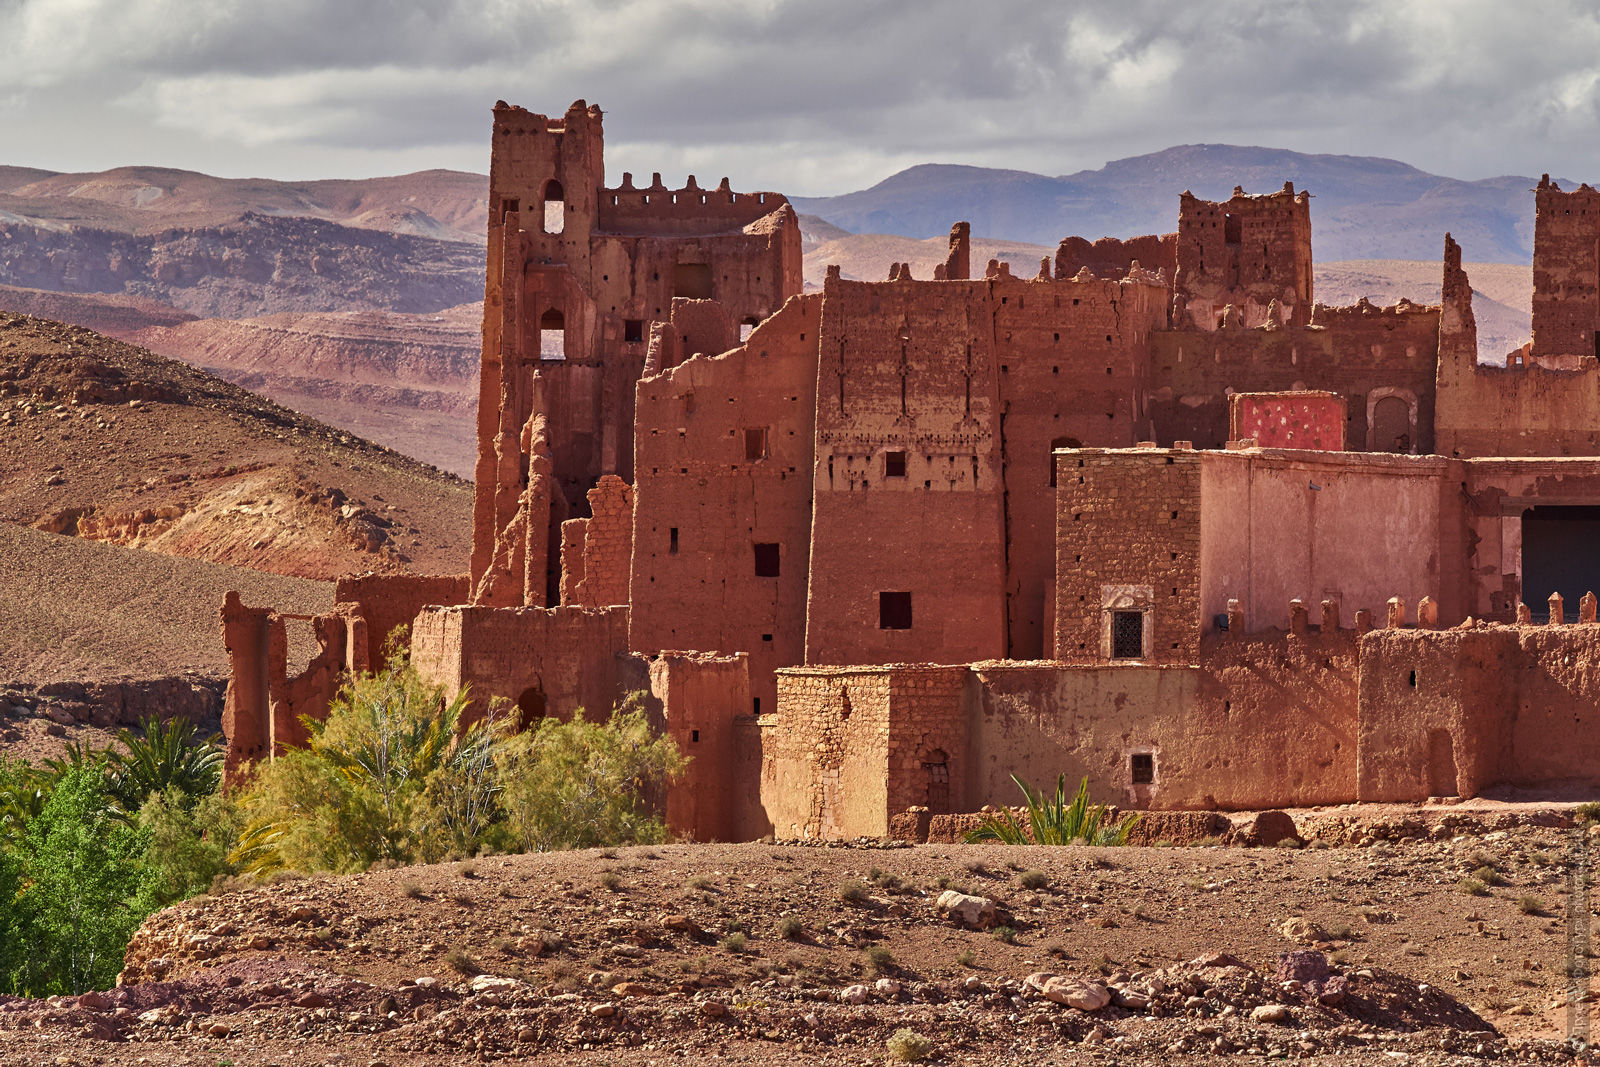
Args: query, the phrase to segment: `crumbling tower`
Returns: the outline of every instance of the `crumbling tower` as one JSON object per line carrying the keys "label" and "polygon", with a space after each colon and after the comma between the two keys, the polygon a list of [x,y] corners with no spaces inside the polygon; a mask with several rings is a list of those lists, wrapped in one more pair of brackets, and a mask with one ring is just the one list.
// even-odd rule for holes
{"label": "crumbling tower", "polygon": [[1246,195],[1240,186],[1226,202],[1202,201],[1186,191],[1180,197],[1174,324],[1208,330],[1226,326],[1256,327],[1273,319],[1285,325],[1306,325],[1311,320],[1313,275],[1309,192],[1296,193],[1290,181],[1279,192],[1256,196]]}
{"label": "crumbling tower", "polygon": [[1570,192],[1562,190],[1545,174],[1536,189],[1532,314],[1532,356],[1543,363],[1565,357],[1600,357],[1600,191],[1585,184]]}

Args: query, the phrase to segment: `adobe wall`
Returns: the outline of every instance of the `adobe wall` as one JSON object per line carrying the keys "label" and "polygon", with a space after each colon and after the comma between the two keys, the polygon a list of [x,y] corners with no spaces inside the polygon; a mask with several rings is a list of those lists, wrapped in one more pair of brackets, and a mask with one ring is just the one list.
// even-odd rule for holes
{"label": "adobe wall", "polygon": [[412,664],[429,683],[442,686],[451,700],[465,686],[470,686],[473,701],[464,721],[480,719],[494,698],[502,698],[519,706],[523,720],[545,715],[568,720],[581,708],[587,720],[604,721],[620,697],[633,690],[646,688],[644,667],[627,654],[627,608],[495,608],[469,605],[425,608],[418,615],[412,631]]}
{"label": "adobe wall", "polygon": [[[810,580],[806,619],[806,663],[960,662],[1006,655],[1005,587],[1006,570],[997,352],[989,282],[971,281],[866,283],[843,281],[831,270],[825,283],[817,381]],[[880,628],[880,598],[882,592],[911,595],[911,628]],[[893,473],[890,452],[901,458],[903,469]]]}
{"label": "adobe wall", "polygon": [[666,824],[675,833],[699,842],[740,840],[741,810],[759,807],[759,783],[756,777],[742,778],[738,748],[740,737],[734,723],[746,715],[749,704],[748,657],[743,654],[688,653],[672,652],[653,657],[649,663],[650,690],[661,706],[666,733],[689,760],[684,778],[668,790],[665,807]]}
{"label": "adobe wall", "polygon": [[1360,697],[1362,712],[1359,751],[1360,798],[1364,801],[1417,802],[1438,795],[1475,796],[1495,787],[1538,789],[1600,786],[1600,627],[1586,624],[1544,627],[1482,626],[1471,630],[1375,632],[1362,638]]}
{"label": "adobe wall", "polygon": [[373,670],[380,669],[386,659],[385,650],[390,634],[400,626],[409,627],[423,606],[463,604],[470,599],[470,581],[467,575],[368,574],[341,578],[336,581],[335,602],[341,605],[354,605],[351,613],[364,623],[366,642],[366,661]]}
{"label": "adobe wall", "polygon": [[[779,313],[756,328],[743,346],[713,358],[696,358],[639,382],[631,570],[630,648],[643,653],[685,648],[747,653],[749,658],[751,713],[773,710],[777,697],[774,669],[803,662],[811,530],[811,478],[816,386],[816,345],[821,316],[820,296],[793,297]],[[777,576],[757,575],[755,545],[777,545]]]}
{"label": "adobe wall", "polygon": [[1258,447],[1304,449],[1320,451],[1344,451],[1347,405],[1341,396],[1323,391],[1300,391],[1281,393],[1234,393],[1230,398],[1230,441],[1253,441]]}
{"label": "adobe wall", "polygon": [[[1036,660],[1047,655],[1046,603],[1055,575],[1055,507],[1053,450],[1071,446],[1129,446],[1141,439],[1148,425],[1142,401],[1149,391],[1148,344],[1153,332],[1164,326],[1169,292],[1151,273],[1142,270],[1122,281],[1025,281],[1003,277],[990,281],[990,302],[999,368],[1000,432],[1003,457],[1006,553],[1007,657]],[[937,299],[939,286],[930,286],[929,298]]]}
{"label": "adobe wall", "polygon": [[1464,617],[1465,557],[1459,478],[1451,479],[1451,463],[1436,457],[1252,449],[1202,453],[1199,615],[1205,626],[1238,599],[1248,631],[1288,627],[1288,602],[1299,597],[1313,612],[1324,599],[1338,600],[1347,620],[1362,608],[1383,620],[1390,597],[1399,596],[1414,606],[1426,595],[1438,602],[1441,619],[1448,625]]}
{"label": "adobe wall", "polygon": [[1600,355],[1600,236],[1600,192],[1585,183],[1575,190],[1564,191],[1544,174],[1535,191],[1535,210],[1531,354],[1536,358],[1574,356],[1593,358]]}
{"label": "adobe wall", "polygon": [[1398,450],[1424,454],[1434,450],[1435,385],[1439,346],[1439,309],[1403,303],[1383,309],[1364,302],[1341,310],[1316,305],[1314,324],[1306,327],[1161,331],[1151,337],[1151,377],[1154,388],[1148,404],[1156,441],[1164,445],[1187,439],[1200,448],[1222,448],[1229,438],[1229,394],[1235,392],[1327,391],[1347,398],[1346,447],[1358,451],[1396,451],[1395,438],[1403,431],[1409,438],[1408,447]]}
{"label": "adobe wall", "polygon": [[[1046,664],[975,664],[967,678],[969,790],[963,810],[1020,801],[1011,773],[1036,786],[1053,788],[1057,774],[1066,773],[1070,787],[1087,776],[1093,798],[1131,809],[1251,809],[1350,802],[1356,791],[1357,638],[1353,630],[1278,632],[1205,638],[1197,667],[1118,665],[1074,667]],[[1153,757],[1154,782],[1134,783],[1131,758],[1137,753]]]}
{"label": "adobe wall", "polygon": [[1057,517],[1054,660],[1072,663],[1095,663],[1110,660],[1113,611],[1144,612],[1143,662],[1154,664],[1195,664],[1199,650],[1202,485],[1200,452],[1147,449],[1118,450],[1084,449],[1057,453]]}
{"label": "adobe wall", "polygon": [[[1525,509],[1539,505],[1600,506],[1600,459],[1576,458],[1482,458],[1462,462],[1462,503],[1468,549],[1466,568],[1468,580],[1464,613],[1501,622],[1512,622],[1519,599],[1535,606],[1544,604],[1551,590],[1524,590],[1522,584],[1522,519]],[[1575,605],[1567,604],[1569,614],[1575,611]]]}
{"label": "adobe wall", "polygon": [[1218,327],[1228,306],[1246,329],[1273,321],[1301,327],[1311,321],[1313,272],[1311,248],[1310,193],[1296,193],[1291,182],[1278,192],[1252,196],[1236,186],[1233,197],[1223,202],[1202,201],[1186,191],[1180,197],[1176,255],[1177,268],[1173,325],[1209,331]]}

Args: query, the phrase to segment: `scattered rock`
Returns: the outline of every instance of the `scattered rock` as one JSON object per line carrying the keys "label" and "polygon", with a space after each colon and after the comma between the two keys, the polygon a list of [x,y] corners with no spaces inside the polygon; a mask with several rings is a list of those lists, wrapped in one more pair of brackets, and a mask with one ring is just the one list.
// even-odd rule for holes
{"label": "scattered rock", "polygon": [[960,893],[954,890],[945,890],[935,902],[938,910],[967,927],[975,929],[989,929],[997,924],[996,904],[992,899]]}
{"label": "scattered rock", "polygon": [[842,1003],[857,1005],[866,1003],[870,997],[870,992],[867,986],[863,984],[856,984],[847,987],[840,992],[839,999]]}
{"label": "scattered rock", "polygon": [[1257,1023],[1284,1024],[1290,1022],[1290,1012],[1287,1006],[1279,1004],[1264,1004],[1253,1008],[1250,1013],[1250,1021]]}
{"label": "scattered rock", "polygon": [[310,991],[303,994],[295,1000],[295,1006],[310,1009],[328,1007],[330,1002],[327,997],[314,991]]}
{"label": "scattered rock", "polygon": [[523,983],[514,978],[484,974],[473,976],[468,988],[474,993],[505,992],[513,991],[521,987]]}
{"label": "scattered rock", "polygon": [[1111,997],[1107,987],[1100,982],[1068,977],[1054,977],[1045,982],[1042,993],[1051,1001],[1084,1011],[1097,1011],[1109,1004]]}

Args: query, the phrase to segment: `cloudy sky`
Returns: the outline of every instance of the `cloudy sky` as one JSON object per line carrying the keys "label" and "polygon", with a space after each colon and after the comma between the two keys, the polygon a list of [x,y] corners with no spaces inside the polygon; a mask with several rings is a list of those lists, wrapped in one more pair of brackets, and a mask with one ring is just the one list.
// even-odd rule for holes
{"label": "cloudy sky", "polygon": [[490,107],[497,98],[556,115],[579,96],[606,109],[608,177],[659,170],[672,185],[692,171],[704,181],[730,174],[736,187],[815,195],[861,188],[915,162],[959,162],[1062,174],[1178,143],[1224,142],[1395,158],[1462,179],[1546,171],[1593,181],[1600,173],[1600,19],[1591,0],[1032,0],[905,0],[590,0],[0,0],[0,162],[71,171],[154,163],[232,176],[303,177],[362,176],[437,167],[486,170]]}

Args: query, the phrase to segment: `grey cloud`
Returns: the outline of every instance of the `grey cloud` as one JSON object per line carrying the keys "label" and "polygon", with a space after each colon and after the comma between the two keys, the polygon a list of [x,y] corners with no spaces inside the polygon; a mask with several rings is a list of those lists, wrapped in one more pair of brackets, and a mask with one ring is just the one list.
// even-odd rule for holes
{"label": "grey cloud", "polygon": [[[17,160],[98,169],[135,145],[175,153],[170,162],[225,173],[371,173],[434,158],[438,164],[484,169],[489,105],[497,97],[553,113],[578,96],[604,106],[612,171],[693,168],[731,174],[739,185],[826,194],[869,183],[912,161],[960,162],[1062,173],[1180,142],[1231,141],[1336,153],[1386,155],[1462,177],[1545,170],[1585,176],[1600,121],[1600,18],[1579,0],[1325,3],[1249,0],[1202,4],[1169,0],[1077,0],[1071,3],[835,0],[631,0],[520,2],[516,0],[371,0],[183,3],[178,0],[0,0],[0,39],[18,51],[0,70]],[[49,126],[78,129],[71,146],[36,133]]]}

